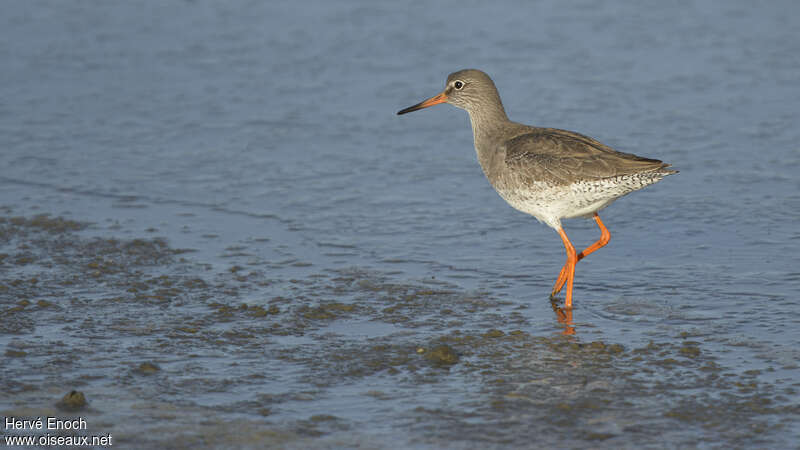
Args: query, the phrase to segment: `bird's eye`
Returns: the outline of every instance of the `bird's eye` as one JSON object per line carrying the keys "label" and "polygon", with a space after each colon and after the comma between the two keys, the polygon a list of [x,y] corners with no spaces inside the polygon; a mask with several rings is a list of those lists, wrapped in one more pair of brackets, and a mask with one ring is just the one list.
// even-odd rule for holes
{"label": "bird's eye", "polygon": [[456,90],[460,90],[463,89],[464,85],[464,84],[462,81],[458,80],[454,82],[453,85]]}

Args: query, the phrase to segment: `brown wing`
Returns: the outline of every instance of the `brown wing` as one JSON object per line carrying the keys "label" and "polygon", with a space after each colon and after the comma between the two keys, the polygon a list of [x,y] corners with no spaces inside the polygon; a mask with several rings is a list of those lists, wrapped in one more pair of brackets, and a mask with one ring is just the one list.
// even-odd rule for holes
{"label": "brown wing", "polygon": [[511,139],[504,144],[506,165],[514,173],[527,181],[537,181],[560,185],[569,184],[579,179],[586,180],[598,180],[625,175],[652,172],[674,173],[674,170],[666,169],[670,165],[658,160],[645,158],[631,154],[619,152],[587,136],[564,130],[545,128],[539,128]]}

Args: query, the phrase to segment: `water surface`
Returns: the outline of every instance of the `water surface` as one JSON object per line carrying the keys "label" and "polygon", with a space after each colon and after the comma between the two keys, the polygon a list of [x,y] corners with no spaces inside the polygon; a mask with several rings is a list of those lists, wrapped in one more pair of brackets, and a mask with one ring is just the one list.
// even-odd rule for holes
{"label": "water surface", "polygon": [[[788,447],[798,441],[800,221],[800,85],[800,37],[794,24],[795,3],[699,2],[637,5],[587,2],[387,4],[368,2],[175,2],[51,2],[8,4],[0,21],[0,336],[0,410],[4,416],[82,415],[93,434],[112,433],[118,445],[137,448],[320,447],[407,448],[547,447]],[[572,326],[560,323],[547,296],[564,259],[562,243],[553,231],[507,206],[489,187],[476,161],[466,112],[444,105],[398,118],[394,112],[439,92],[448,73],[466,67],[479,67],[493,76],[512,120],[579,131],[621,150],[668,161],[682,172],[610,206],[602,215],[613,236],[610,245],[578,264]],[[600,235],[591,220],[564,222],[576,246],[588,245]],[[89,405],[76,413],[57,409],[55,403],[71,389],[84,393]]]}

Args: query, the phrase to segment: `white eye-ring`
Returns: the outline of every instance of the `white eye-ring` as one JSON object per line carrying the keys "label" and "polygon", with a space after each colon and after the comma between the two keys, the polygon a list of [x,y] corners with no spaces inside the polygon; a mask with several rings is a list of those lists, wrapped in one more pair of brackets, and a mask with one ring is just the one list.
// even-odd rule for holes
{"label": "white eye-ring", "polygon": [[462,81],[458,80],[457,80],[453,83],[453,87],[457,90],[462,90],[465,84]]}

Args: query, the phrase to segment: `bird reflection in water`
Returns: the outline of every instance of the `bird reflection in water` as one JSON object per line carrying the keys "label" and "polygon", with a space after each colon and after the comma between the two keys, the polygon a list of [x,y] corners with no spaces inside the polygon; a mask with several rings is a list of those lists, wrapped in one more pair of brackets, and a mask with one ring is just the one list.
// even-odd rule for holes
{"label": "bird reflection in water", "polygon": [[567,335],[575,335],[576,333],[575,328],[573,322],[573,312],[572,308],[564,308],[559,305],[557,300],[551,297],[551,305],[558,321],[560,324],[564,325],[565,328],[562,334]]}

